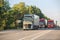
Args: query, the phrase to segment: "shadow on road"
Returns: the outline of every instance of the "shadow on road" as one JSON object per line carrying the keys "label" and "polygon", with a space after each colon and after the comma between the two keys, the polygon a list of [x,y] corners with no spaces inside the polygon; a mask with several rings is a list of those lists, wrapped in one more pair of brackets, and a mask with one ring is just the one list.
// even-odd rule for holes
{"label": "shadow on road", "polygon": [[56,27],[58,28],[40,28],[37,30],[60,30],[60,27]]}

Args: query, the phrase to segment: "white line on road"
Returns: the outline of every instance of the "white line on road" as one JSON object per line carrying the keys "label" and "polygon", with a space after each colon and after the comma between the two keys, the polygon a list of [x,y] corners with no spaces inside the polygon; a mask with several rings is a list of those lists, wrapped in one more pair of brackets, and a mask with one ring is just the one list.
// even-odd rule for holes
{"label": "white line on road", "polygon": [[[32,40],[33,40],[39,37],[44,35],[45,34],[51,31],[51,30],[48,31],[43,31],[43,32],[36,33],[32,35],[26,36],[22,38],[17,40],[23,40],[30,37],[33,37]],[[38,37],[37,35],[39,35]],[[33,36],[34,36],[34,37]],[[37,36],[37,37],[36,36]]]}
{"label": "white line on road", "polygon": [[52,31],[53,30],[48,30],[50,31],[46,31],[40,35],[38,35],[31,39],[32,40],[34,40],[48,33]]}
{"label": "white line on road", "polygon": [[21,33],[17,33],[15,34],[19,34]]}

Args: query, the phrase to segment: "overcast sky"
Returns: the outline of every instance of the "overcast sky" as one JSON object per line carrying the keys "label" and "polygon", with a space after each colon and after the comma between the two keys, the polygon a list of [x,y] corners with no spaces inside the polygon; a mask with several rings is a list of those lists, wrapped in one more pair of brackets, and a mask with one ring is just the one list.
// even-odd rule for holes
{"label": "overcast sky", "polygon": [[25,2],[26,5],[32,5],[36,6],[41,9],[42,13],[43,13],[48,17],[55,20],[56,21],[57,19],[59,25],[60,23],[60,7],[59,3],[60,5],[60,0],[9,0],[9,1],[11,8],[14,4],[18,4],[20,2]]}

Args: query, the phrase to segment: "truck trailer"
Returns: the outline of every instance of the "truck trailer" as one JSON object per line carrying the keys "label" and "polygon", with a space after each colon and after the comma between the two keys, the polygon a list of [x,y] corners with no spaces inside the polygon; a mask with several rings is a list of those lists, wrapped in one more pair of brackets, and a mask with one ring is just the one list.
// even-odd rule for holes
{"label": "truck trailer", "polygon": [[38,29],[39,25],[39,16],[34,14],[24,14],[23,21],[23,29]]}

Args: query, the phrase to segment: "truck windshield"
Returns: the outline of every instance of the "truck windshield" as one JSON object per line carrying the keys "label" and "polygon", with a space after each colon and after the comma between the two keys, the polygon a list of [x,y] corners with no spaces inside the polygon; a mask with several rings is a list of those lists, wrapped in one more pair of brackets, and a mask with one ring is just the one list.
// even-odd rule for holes
{"label": "truck windshield", "polygon": [[39,24],[44,24],[46,22],[42,21],[42,23],[40,20]]}
{"label": "truck windshield", "polygon": [[53,22],[48,22],[48,24],[53,24]]}
{"label": "truck windshield", "polygon": [[41,22],[38,24],[42,25],[45,23]]}
{"label": "truck windshield", "polygon": [[23,20],[28,21],[33,21],[32,17],[24,17]]}

